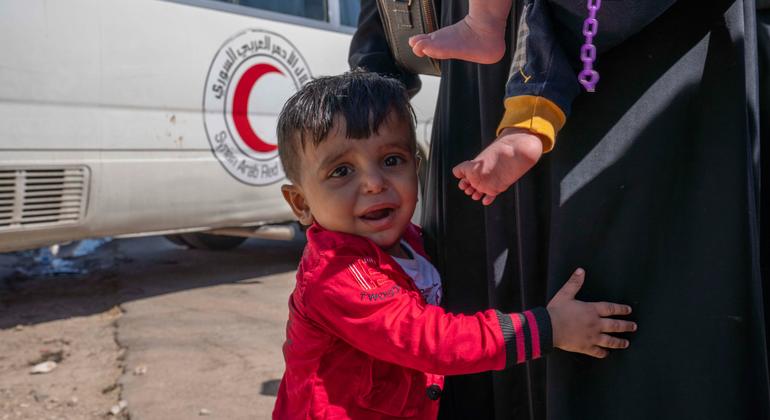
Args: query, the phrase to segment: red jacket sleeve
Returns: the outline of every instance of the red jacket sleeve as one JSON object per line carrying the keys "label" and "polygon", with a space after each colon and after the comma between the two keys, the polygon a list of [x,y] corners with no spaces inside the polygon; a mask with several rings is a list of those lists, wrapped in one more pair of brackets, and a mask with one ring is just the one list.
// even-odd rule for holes
{"label": "red jacket sleeve", "polygon": [[353,257],[335,257],[313,269],[316,281],[308,283],[303,298],[306,314],[330,333],[344,340],[352,346],[378,359],[433,374],[454,375],[501,369],[542,355],[551,348],[550,320],[546,310],[541,308],[519,314],[506,314],[493,310],[466,315],[448,313],[440,307],[426,304],[417,290],[399,284],[370,260]]}

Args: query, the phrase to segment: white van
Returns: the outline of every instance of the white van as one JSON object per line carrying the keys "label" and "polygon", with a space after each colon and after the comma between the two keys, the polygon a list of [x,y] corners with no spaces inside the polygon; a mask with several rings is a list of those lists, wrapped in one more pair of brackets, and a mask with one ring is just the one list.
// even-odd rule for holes
{"label": "white van", "polygon": [[[92,237],[168,234],[175,240],[194,247],[224,248],[237,245],[243,238],[195,233],[204,232],[244,236],[265,234],[265,227],[294,220],[278,189],[285,178],[277,157],[275,128],[278,113],[286,98],[314,77],[347,71],[347,52],[358,14],[360,0],[66,0],[0,0],[0,253]],[[438,78],[424,78],[422,91],[413,101],[418,119],[418,140],[426,151],[438,87]]]}

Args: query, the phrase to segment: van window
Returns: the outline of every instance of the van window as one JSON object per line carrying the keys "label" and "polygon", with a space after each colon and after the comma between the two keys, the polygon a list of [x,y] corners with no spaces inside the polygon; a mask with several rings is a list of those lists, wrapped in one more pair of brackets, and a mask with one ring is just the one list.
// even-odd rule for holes
{"label": "van window", "polygon": [[329,21],[327,0],[217,0],[227,3],[236,4],[249,7],[296,16],[327,22]]}
{"label": "van window", "polygon": [[340,6],[341,24],[345,26],[356,27],[358,26],[358,21],[360,10],[360,0],[340,0]]}

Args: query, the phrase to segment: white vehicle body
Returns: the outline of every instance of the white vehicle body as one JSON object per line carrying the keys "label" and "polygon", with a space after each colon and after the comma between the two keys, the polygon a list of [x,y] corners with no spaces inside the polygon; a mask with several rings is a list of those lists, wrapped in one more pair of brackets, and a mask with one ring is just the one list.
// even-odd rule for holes
{"label": "white vehicle body", "polygon": [[[284,101],[310,78],[347,71],[347,54],[353,28],[340,21],[344,0],[299,0],[323,9],[323,21],[288,15],[230,3],[210,0],[6,0],[0,1],[0,253],[91,237],[176,233],[284,222],[294,219],[279,190],[285,181],[275,148],[276,117]],[[427,145],[438,88],[438,78],[423,78],[423,89],[413,102],[418,119],[418,142]]]}

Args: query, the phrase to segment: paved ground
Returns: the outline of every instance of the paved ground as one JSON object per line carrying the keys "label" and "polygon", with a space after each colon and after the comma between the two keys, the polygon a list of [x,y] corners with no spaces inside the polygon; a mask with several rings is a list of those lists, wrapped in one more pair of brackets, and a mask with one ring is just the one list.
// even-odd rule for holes
{"label": "paved ground", "polygon": [[[28,275],[35,263],[29,254],[0,254],[0,419],[91,419],[118,418],[171,420],[197,418],[226,419],[254,419],[269,418],[283,366],[280,346],[283,340],[287,299],[294,282],[294,272],[304,243],[250,240],[236,250],[221,253],[181,249],[158,237],[111,241],[89,255],[74,260],[89,273],[58,276]],[[59,362],[51,373],[30,374],[33,365],[48,361]]]}

